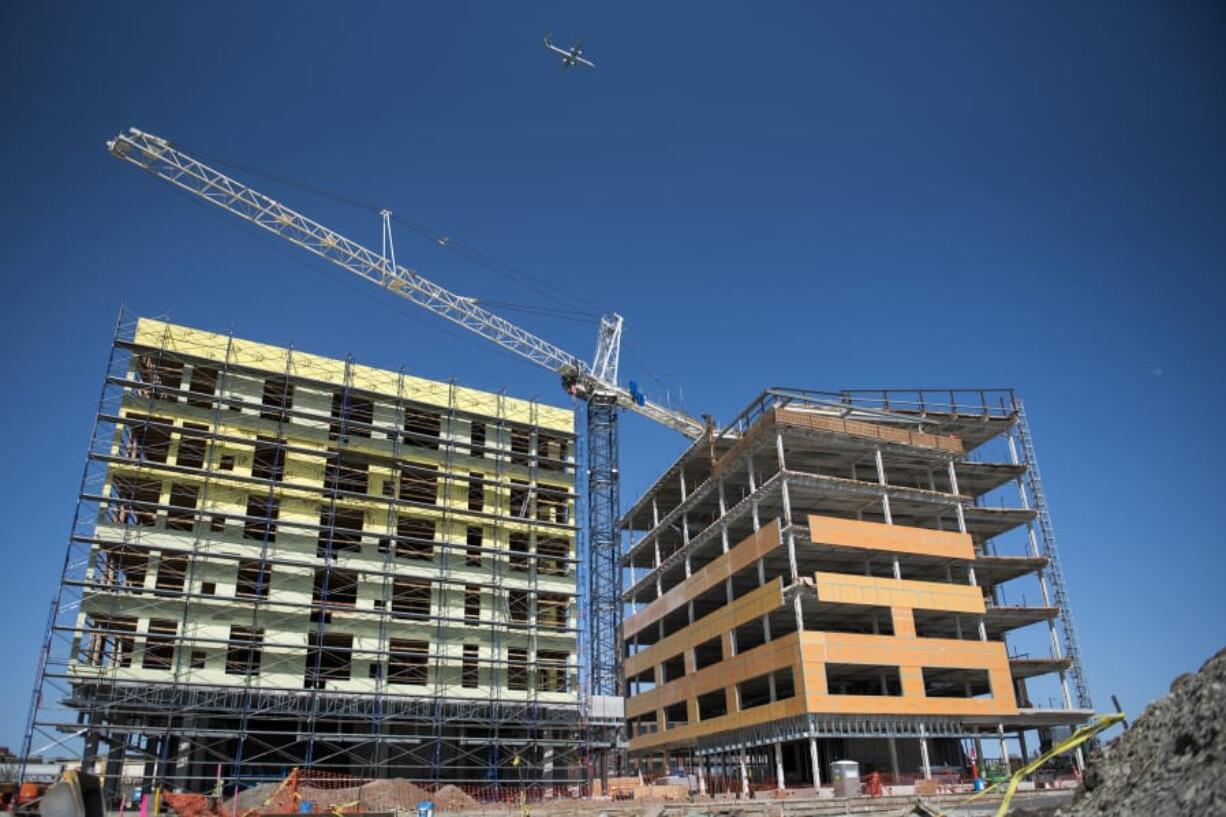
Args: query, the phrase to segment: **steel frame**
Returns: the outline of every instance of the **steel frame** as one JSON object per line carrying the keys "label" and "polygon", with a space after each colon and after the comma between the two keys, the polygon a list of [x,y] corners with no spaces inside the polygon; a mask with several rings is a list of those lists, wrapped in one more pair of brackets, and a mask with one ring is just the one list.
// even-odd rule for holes
{"label": "steel frame", "polygon": [[[1007,442],[1014,465],[1019,464],[1013,436],[1020,440],[1027,468],[1017,471],[1023,515],[1031,535],[1030,555],[1047,557],[1045,566],[1033,570],[1043,588],[1044,606],[1048,606],[1046,581],[1056,585],[1060,627],[1071,666],[1078,667],[1075,635],[1070,646],[1071,616],[1034,454],[1021,402],[1010,389],[934,389],[825,392],[771,387],[763,392],[718,435],[729,438],[721,450],[736,452],[732,461],[720,460],[718,470],[702,467],[698,442],[661,476],[619,523],[623,529],[643,532],[629,550],[648,557],[648,566],[633,567],[630,554],[622,565],[631,571],[630,585],[622,599],[637,611],[640,593],[654,600],[663,595],[662,577],[669,571],[690,576],[689,559],[698,548],[710,550],[718,536],[724,552],[729,549],[729,525],[751,521],[757,531],[764,505],[781,516],[780,536],[788,554],[793,583],[797,579],[795,547],[808,541],[807,529],[791,518],[790,494],[807,485],[833,496],[864,496],[868,506],[879,505],[884,522],[891,523],[891,500],[931,505],[942,516],[952,509],[958,531],[967,532],[967,523],[981,507],[959,493],[955,470],[957,461],[976,462],[975,447],[989,439]],[[751,436],[756,423],[770,411],[783,408],[829,414],[844,418],[901,424],[927,433],[944,434],[985,427],[971,434],[965,453],[934,454],[933,461],[948,469],[948,493],[886,482],[880,444],[859,482],[790,469],[784,455],[784,433],[764,434],[749,445],[736,446],[737,439]],[[925,775],[928,771],[927,738],[997,738],[1006,757],[1004,723],[976,723],[953,717],[863,716],[812,713],[750,726],[698,735],[685,744],[641,751],[639,763],[662,751],[666,757],[680,753],[710,760],[735,756],[745,786],[745,751],[774,743],[777,763],[782,742],[807,740],[816,759],[816,738],[919,738],[923,747]],[[748,481],[730,506],[726,499],[725,482],[747,461]],[[1063,705],[1071,721],[1089,712],[1088,698],[1079,698],[1082,707],[1075,711],[1067,694]],[[693,462],[703,481],[687,491],[685,462]],[[668,489],[668,507],[657,508],[655,493],[665,490],[665,479],[680,482]],[[1053,622],[1052,655],[1060,664],[1061,652]],[[800,599],[796,592],[785,592],[783,611]],[[754,467],[755,456],[772,463],[763,473]],[[661,618],[652,644],[666,637]],[[660,534],[671,531],[667,551],[660,546]],[[1020,742],[1026,727],[1010,723]],[[647,514],[646,524],[635,525],[635,514]],[[986,639],[983,616],[979,620],[980,639]],[[897,557],[893,567],[895,578],[900,574]],[[732,600],[730,578],[724,590]],[[702,520],[696,531],[692,526],[694,517]],[[758,564],[758,578],[761,582],[763,563]],[[988,491],[1009,485],[1006,480]],[[984,546],[990,551],[993,533]],[[718,497],[718,514],[711,509]],[[637,648],[639,629],[632,638]],[[971,570],[970,584],[978,584]],[[1035,524],[1028,523],[1033,508]]]}

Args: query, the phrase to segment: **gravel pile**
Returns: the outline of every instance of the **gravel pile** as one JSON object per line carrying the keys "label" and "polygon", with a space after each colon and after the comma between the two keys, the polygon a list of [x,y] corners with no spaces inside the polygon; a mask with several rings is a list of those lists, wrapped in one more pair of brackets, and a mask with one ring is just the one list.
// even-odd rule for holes
{"label": "gravel pile", "polygon": [[1226,649],[1221,650],[1196,673],[1176,677],[1167,696],[1152,704],[1120,737],[1090,755],[1082,793],[1072,806],[1058,812],[1064,817],[1206,817],[1226,815]]}

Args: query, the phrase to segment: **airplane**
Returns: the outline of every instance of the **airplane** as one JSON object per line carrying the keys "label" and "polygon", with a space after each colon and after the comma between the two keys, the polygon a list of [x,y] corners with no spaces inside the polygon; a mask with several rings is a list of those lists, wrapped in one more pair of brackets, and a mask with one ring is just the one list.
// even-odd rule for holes
{"label": "airplane", "polygon": [[577,41],[575,45],[568,51],[555,46],[550,35],[546,35],[544,41],[546,46],[550,51],[554,52],[562,57],[562,67],[565,69],[579,64],[594,69],[596,66],[591,62],[581,57],[582,51],[582,40]]}

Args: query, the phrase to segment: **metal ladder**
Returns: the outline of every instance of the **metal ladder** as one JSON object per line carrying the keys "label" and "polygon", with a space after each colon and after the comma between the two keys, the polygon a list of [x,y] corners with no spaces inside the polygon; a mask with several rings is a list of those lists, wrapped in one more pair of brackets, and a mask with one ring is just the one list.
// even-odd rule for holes
{"label": "metal ladder", "polygon": [[1061,564],[1056,540],[1043,488],[1034,448],[1023,404],[1020,399],[1015,398],[1018,437],[1022,446],[1024,461],[1027,468],[1026,480],[1028,484],[1039,527],[1043,553],[1049,560],[1048,572],[1055,601],[1059,608],[1059,617],[1065,654],[1070,661],[1070,673],[1073,678],[1078,706],[1084,709],[1093,709],[1092,702],[1081,659],[1080,649],[1074,625],[1071,604]]}

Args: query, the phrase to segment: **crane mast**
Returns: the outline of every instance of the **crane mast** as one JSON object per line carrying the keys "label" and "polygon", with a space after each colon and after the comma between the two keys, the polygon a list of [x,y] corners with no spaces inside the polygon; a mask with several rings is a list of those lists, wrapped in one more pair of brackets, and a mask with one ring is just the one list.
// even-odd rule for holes
{"label": "crane mast", "polygon": [[377,253],[180,151],[170,141],[132,128],[107,142],[110,153],[189,193],[338,266],[559,375],[566,392],[587,402],[588,530],[586,561],[588,681],[586,692],[589,696],[620,695],[620,658],[617,636],[621,615],[621,570],[616,523],[619,512],[618,416],[621,410],[632,411],[694,439],[706,432],[703,423],[685,413],[650,401],[617,384],[623,318],[615,313],[600,317],[595,355],[591,364],[480,306],[476,298],[459,295],[396,262],[391,240],[390,211],[383,211],[383,252]]}

